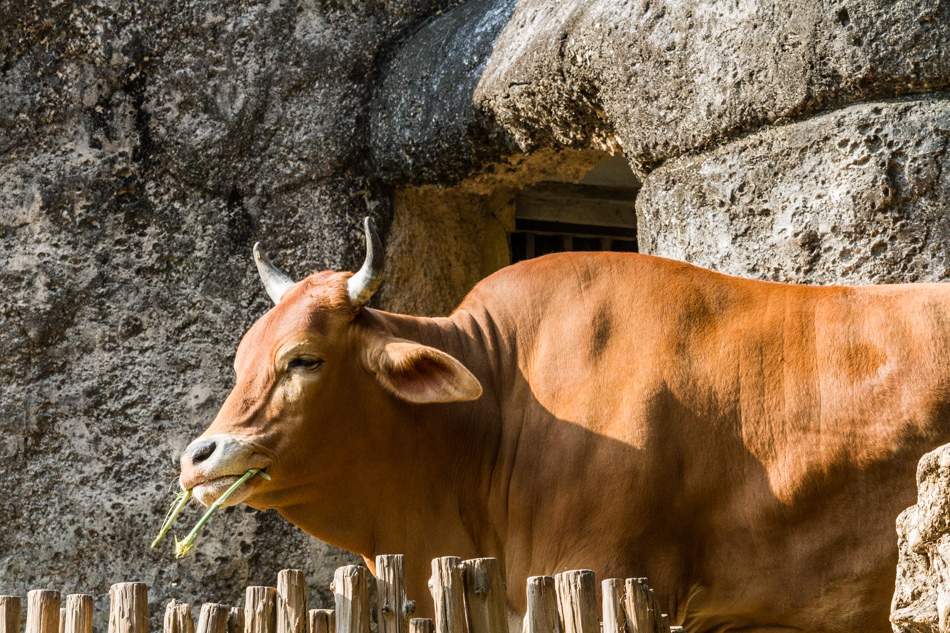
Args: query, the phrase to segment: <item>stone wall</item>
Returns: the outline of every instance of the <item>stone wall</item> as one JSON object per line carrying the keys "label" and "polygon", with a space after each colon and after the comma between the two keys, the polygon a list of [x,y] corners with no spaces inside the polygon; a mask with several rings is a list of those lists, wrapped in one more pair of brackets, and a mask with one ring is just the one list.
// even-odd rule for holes
{"label": "stone wall", "polygon": [[638,200],[641,245],[646,251],[688,261],[731,274],[802,283],[881,283],[907,281],[946,281],[950,275],[950,154],[950,99],[930,98],[855,105],[797,123],[770,128],[725,144],[712,151],[668,161],[649,176]]}
{"label": "stone wall", "polygon": [[918,502],[901,513],[897,522],[900,554],[897,572],[896,588],[892,605],[891,622],[896,633],[942,633],[950,629],[950,528],[950,444],[926,454],[920,461],[917,472]]}
{"label": "stone wall", "polygon": [[946,279],[950,201],[946,153],[950,120],[950,4],[944,0],[741,0],[724,4],[693,0],[279,0],[267,1],[10,0],[0,14],[0,350],[0,450],[5,463],[0,484],[0,593],[43,587],[96,592],[101,607],[109,582],[137,579],[152,584],[153,616],[166,599],[235,601],[243,584],[268,582],[282,565],[303,566],[325,600],[330,569],[348,556],[316,542],[272,515],[229,509],[190,559],[180,561],[146,546],[173,489],[178,451],[210,420],[231,384],[230,358],[241,334],[268,306],[248,254],[257,239],[290,274],[355,266],[361,254],[358,218],[371,213],[388,236],[392,276],[380,305],[417,312],[446,312],[478,278],[504,263],[505,200],[519,187],[542,179],[577,180],[600,159],[622,152],[644,184],[637,202],[641,249],[752,277],[823,283]]}

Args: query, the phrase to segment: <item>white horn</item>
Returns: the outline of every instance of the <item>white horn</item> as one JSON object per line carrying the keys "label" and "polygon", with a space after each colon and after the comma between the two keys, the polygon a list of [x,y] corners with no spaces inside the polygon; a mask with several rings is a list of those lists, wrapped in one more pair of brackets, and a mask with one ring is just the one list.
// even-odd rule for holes
{"label": "white horn", "polygon": [[260,276],[266,291],[275,304],[278,304],[285,291],[296,283],[276,267],[271,262],[262,251],[260,243],[256,243],[253,248],[254,259]]}
{"label": "white horn", "polygon": [[382,281],[382,272],[384,261],[384,256],[382,244],[376,232],[372,218],[366,217],[364,221],[366,244],[366,256],[362,268],[347,281],[347,288],[350,301],[354,308],[358,309],[367,303]]}

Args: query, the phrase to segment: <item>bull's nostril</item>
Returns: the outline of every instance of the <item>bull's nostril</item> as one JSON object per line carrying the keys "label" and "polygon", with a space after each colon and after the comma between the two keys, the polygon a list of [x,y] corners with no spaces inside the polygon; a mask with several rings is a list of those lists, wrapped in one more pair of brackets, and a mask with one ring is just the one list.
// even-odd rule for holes
{"label": "bull's nostril", "polygon": [[213,441],[197,446],[192,450],[191,458],[192,463],[196,465],[204,461],[212,455],[216,448],[216,443]]}

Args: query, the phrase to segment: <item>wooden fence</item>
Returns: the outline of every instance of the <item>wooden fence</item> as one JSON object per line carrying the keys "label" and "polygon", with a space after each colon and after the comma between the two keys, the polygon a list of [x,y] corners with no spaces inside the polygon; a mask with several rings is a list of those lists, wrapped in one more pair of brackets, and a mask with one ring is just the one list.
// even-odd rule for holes
{"label": "wooden fence", "polygon": [[[404,560],[401,555],[377,556],[376,605],[370,604],[369,570],[353,565],[337,568],[331,588],[334,594],[335,609],[308,609],[308,594],[303,571],[291,569],[279,572],[275,587],[247,586],[243,608],[205,602],[195,624],[190,606],[173,600],[166,606],[163,633],[371,633],[371,620],[375,614],[378,633],[508,633],[508,614],[504,583],[497,559],[482,558],[463,561],[457,557],[444,557],[433,560],[429,586],[434,604],[435,619],[411,618],[416,606],[405,594]],[[602,581],[602,606],[598,610],[594,572],[576,569],[552,576],[535,576],[527,579],[527,609],[523,624],[523,633],[668,633],[682,629],[670,626],[645,578],[609,579]],[[81,594],[68,595],[62,605],[59,591],[36,590],[28,592],[25,633],[92,633],[93,597]],[[140,583],[119,583],[111,586],[108,633],[148,633],[147,585]],[[0,596],[0,633],[20,633],[21,599],[17,596]]]}

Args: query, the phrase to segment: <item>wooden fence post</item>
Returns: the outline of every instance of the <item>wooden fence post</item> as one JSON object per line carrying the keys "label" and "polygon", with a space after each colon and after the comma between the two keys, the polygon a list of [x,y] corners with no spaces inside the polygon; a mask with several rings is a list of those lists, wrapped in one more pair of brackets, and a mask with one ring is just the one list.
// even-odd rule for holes
{"label": "wooden fence post", "polygon": [[534,576],[527,579],[527,608],[524,622],[523,633],[562,633],[563,630],[558,612],[555,579],[550,576]]}
{"label": "wooden fence post", "polygon": [[65,629],[66,610],[65,607],[60,607],[59,625],[58,629],[59,633],[64,633]]}
{"label": "wooden fence post", "polygon": [[353,565],[337,568],[331,587],[334,593],[335,607],[336,633],[370,633],[370,609],[368,587],[368,570],[364,567]]}
{"label": "wooden fence post", "polygon": [[649,588],[646,577],[626,579],[625,585],[624,608],[627,620],[631,629],[631,633],[670,633],[669,617],[660,613],[653,590]]}
{"label": "wooden fence post", "polygon": [[459,557],[450,556],[433,559],[432,564],[432,576],[429,581],[429,588],[435,604],[435,633],[467,633],[467,623],[464,600],[464,589],[463,566]]}
{"label": "wooden fence post", "polygon": [[20,633],[21,606],[21,597],[5,595],[0,597],[0,633]]}
{"label": "wooden fence post", "polygon": [[32,590],[27,593],[27,617],[25,633],[59,633],[59,625],[61,597],[59,591],[39,590]]}
{"label": "wooden fence post", "polygon": [[94,599],[92,595],[82,594],[71,594],[66,597],[64,633],[93,633]]}
{"label": "wooden fence post", "polygon": [[244,609],[239,607],[231,607],[229,610],[227,624],[227,633],[244,633]]}
{"label": "wooden fence post", "polygon": [[190,605],[178,601],[173,599],[167,604],[163,620],[163,633],[195,633],[194,622],[191,610]]}
{"label": "wooden fence post", "polygon": [[303,571],[295,569],[288,569],[279,571],[277,581],[277,633],[307,633],[308,617],[308,594],[305,575]]}
{"label": "wooden fence post", "polygon": [[245,589],[244,628],[245,633],[276,633],[276,589],[272,587],[258,586],[250,586]]}
{"label": "wooden fence post", "polygon": [[434,624],[433,619],[427,618],[411,618],[409,625],[409,633],[434,633]]}
{"label": "wooden fence post", "polygon": [[110,602],[110,612],[108,629],[109,633],[148,633],[149,624],[148,619],[148,600],[147,595],[148,589],[145,583],[117,583],[112,585],[109,592]]}
{"label": "wooden fence post", "polygon": [[590,570],[572,570],[555,575],[557,597],[564,633],[599,633],[599,620],[596,605],[595,573]]}
{"label": "wooden fence post", "polygon": [[376,557],[377,587],[379,609],[378,614],[378,627],[379,633],[409,633],[409,618],[415,611],[415,602],[407,599],[405,591],[404,555],[381,555]]}
{"label": "wooden fence post", "polygon": [[228,633],[228,628],[230,613],[230,608],[225,605],[213,603],[204,603],[200,610],[197,628],[197,633]]}
{"label": "wooden fence post", "polygon": [[602,613],[603,633],[625,633],[625,617],[622,604],[623,604],[624,581],[620,579],[607,579],[602,581]]}
{"label": "wooden fence post", "polygon": [[309,633],[335,633],[335,621],[334,610],[330,609],[311,609],[309,612]]}
{"label": "wooden fence post", "polygon": [[506,592],[498,561],[494,558],[478,558],[464,561],[465,601],[467,608],[470,633],[507,633],[508,629]]}

